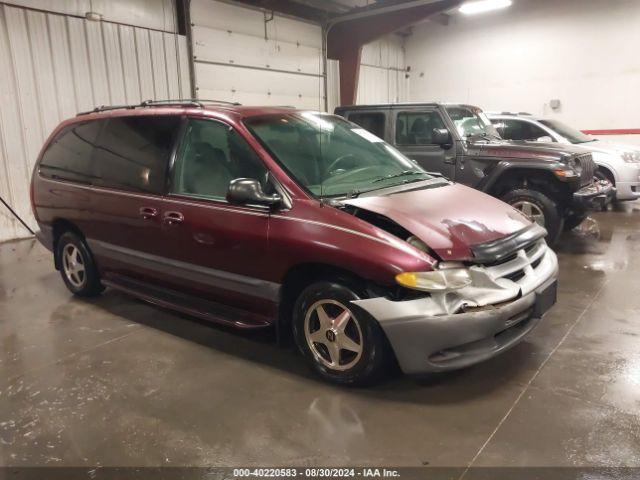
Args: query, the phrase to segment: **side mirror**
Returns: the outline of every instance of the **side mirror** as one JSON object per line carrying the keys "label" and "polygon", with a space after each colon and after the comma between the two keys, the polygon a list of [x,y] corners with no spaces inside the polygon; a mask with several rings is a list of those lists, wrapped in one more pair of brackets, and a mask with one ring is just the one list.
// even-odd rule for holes
{"label": "side mirror", "polygon": [[442,146],[443,148],[447,148],[448,146],[452,145],[452,140],[450,132],[446,129],[439,129],[435,128],[437,129],[433,129],[432,136],[432,141],[434,144]]}
{"label": "side mirror", "polygon": [[536,142],[551,143],[553,142],[553,138],[550,136],[546,135],[546,136],[537,137]]}
{"label": "side mirror", "polygon": [[245,205],[251,204],[256,205],[262,205],[272,207],[278,206],[283,199],[277,194],[269,195],[265,194],[259,181],[254,179],[246,178],[238,178],[230,182],[226,197],[230,204]]}

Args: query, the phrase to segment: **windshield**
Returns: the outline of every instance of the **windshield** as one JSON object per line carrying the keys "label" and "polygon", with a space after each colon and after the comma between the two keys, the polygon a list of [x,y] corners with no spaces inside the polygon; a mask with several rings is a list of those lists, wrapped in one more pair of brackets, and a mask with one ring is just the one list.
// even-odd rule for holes
{"label": "windshield", "polygon": [[353,196],[363,192],[433,178],[419,166],[382,140],[366,130],[337,116],[311,112],[293,112],[284,114],[275,114],[249,118],[243,121],[250,131],[299,184],[318,197]]}
{"label": "windshield", "polygon": [[501,138],[495,128],[490,121],[482,111],[478,109],[471,109],[467,107],[450,106],[445,109],[453,122],[460,136],[466,139],[473,136],[493,137],[497,139]]}
{"label": "windshield", "polygon": [[571,143],[575,144],[591,142],[597,140],[597,139],[583,133],[578,130],[568,126],[559,121],[555,120],[540,120],[540,123],[544,125],[557,133],[566,139]]}

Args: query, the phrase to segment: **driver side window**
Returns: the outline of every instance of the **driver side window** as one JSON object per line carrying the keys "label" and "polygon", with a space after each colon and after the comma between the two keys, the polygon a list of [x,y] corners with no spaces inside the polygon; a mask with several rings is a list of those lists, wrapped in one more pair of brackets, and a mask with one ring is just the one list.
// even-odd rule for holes
{"label": "driver side window", "polygon": [[242,137],[231,127],[220,122],[211,120],[189,119],[186,131],[177,155],[176,164],[172,173],[171,191],[174,193],[207,198],[225,200],[230,182],[238,178],[251,178],[259,181],[265,189],[268,175],[266,168],[258,156]]}
{"label": "driver side window", "polygon": [[402,112],[398,113],[396,121],[396,144],[404,146],[419,145],[433,145],[433,129],[447,129],[438,111],[431,111],[429,112]]}

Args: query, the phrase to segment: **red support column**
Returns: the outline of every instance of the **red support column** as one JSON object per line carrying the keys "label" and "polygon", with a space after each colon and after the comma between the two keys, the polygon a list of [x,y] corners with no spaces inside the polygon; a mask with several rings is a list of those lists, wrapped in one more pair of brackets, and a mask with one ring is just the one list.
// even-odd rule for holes
{"label": "red support column", "polygon": [[355,103],[357,92],[361,53],[363,45],[402,28],[406,28],[431,16],[451,9],[462,3],[463,0],[441,0],[434,2],[419,4],[412,2],[413,6],[405,7],[400,3],[393,7],[385,6],[365,9],[355,14],[346,14],[344,20],[336,19],[330,24],[327,36],[327,58],[339,60],[340,68],[340,95],[341,105],[347,105]]}

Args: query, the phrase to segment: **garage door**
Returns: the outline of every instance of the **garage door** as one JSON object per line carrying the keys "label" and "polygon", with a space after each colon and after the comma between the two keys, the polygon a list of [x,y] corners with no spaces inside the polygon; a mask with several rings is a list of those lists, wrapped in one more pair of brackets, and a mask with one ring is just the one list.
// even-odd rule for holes
{"label": "garage door", "polygon": [[199,98],[241,102],[245,104],[287,105],[297,107],[324,110],[324,76],[321,26],[237,5],[211,0],[191,0],[191,11],[194,61],[197,93]]}
{"label": "garage door", "polygon": [[[144,99],[159,99],[189,97],[190,90],[185,37],[173,33],[106,22],[89,21],[80,17],[50,13],[0,4],[0,131],[0,196],[12,205],[21,217],[34,227],[29,200],[29,182],[34,163],[45,138],[61,120],[98,105],[138,103]],[[28,232],[0,204],[0,241],[27,236]]]}

